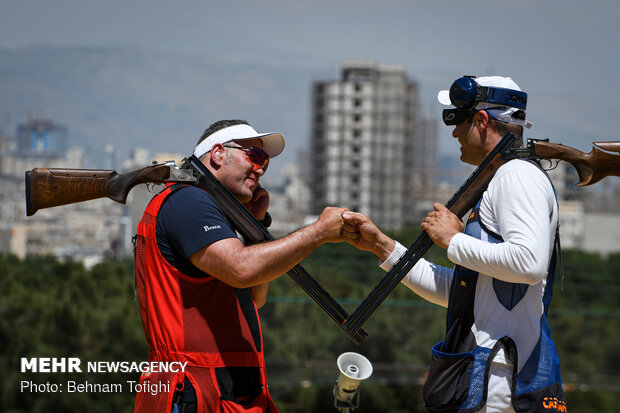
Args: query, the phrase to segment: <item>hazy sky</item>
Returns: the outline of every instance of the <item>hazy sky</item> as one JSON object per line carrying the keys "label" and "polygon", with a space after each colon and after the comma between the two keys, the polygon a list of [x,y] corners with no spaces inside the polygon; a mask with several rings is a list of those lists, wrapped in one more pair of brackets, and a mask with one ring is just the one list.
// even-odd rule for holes
{"label": "hazy sky", "polygon": [[[441,109],[435,98],[437,90],[449,87],[452,81],[463,74],[494,74],[511,76],[529,95],[528,118],[535,124],[526,137],[545,137],[589,150],[591,140],[620,139],[615,120],[620,110],[620,84],[618,80],[620,63],[620,1],[526,0],[511,1],[495,0],[458,1],[454,0],[407,1],[391,0],[339,0],[298,2],[287,0],[234,1],[88,0],[0,0],[0,47],[17,48],[37,43],[60,45],[119,46],[170,51],[181,54],[213,56],[248,63],[259,62],[288,67],[311,67],[331,78],[338,77],[340,62],[347,59],[373,60],[383,64],[401,64],[420,84],[425,111],[438,117]],[[448,143],[451,129],[440,126],[440,139]],[[456,151],[456,142],[446,145]]]}

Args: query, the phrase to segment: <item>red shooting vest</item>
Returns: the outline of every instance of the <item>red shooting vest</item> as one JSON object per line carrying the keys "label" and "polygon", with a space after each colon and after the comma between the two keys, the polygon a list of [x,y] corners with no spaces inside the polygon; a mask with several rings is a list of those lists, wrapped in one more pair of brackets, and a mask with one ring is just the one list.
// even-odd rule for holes
{"label": "red shooting vest", "polygon": [[[260,325],[258,314],[249,289],[236,289],[210,276],[203,278],[190,277],[173,267],[160,253],[156,238],[156,222],[159,211],[164,201],[173,191],[170,184],[150,202],[137,229],[135,257],[135,275],[142,322],[147,342],[150,347],[149,361],[188,362],[184,373],[162,372],[143,374],[140,380],[143,391],[137,393],[135,412],[146,413],[170,413],[175,388],[182,388],[186,376],[195,388],[198,412],[265,412],[278,413],[267,388]],[[221,367],[259,367],[260,374],[259,394],[251,400],[236,400],[230,395],[222,394],[216,378],[216,369]],[[152,393],[149,389],[159,389]]]}

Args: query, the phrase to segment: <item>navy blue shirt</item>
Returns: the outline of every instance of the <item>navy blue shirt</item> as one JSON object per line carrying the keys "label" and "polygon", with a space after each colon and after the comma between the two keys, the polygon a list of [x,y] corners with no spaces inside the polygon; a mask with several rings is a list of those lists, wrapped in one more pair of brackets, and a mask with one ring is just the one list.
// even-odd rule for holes
{"label": "navy blue shirt", "polygon": [[164,258],[174,267],[187,275],[202,278],[208,276],[188,261],[190,256],[204,247],[222,239],[237,237],[219,206],[210,194],[195,186],[186,186],[169,195],[163,204],[157,217],[156,236],[159,249]]}

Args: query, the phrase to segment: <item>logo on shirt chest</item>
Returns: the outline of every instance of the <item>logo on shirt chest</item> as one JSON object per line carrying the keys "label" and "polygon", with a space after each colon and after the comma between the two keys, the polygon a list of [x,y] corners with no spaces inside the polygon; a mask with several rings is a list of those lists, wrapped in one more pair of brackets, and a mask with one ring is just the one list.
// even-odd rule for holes
{"label": "logo on shirt chest", "polygon": [[205,232],[209,232],[209,231],[217,229],[221,229],[221,227],[220,225],[210,226],[206,225],[204,226],[203,227],[205,231]]}

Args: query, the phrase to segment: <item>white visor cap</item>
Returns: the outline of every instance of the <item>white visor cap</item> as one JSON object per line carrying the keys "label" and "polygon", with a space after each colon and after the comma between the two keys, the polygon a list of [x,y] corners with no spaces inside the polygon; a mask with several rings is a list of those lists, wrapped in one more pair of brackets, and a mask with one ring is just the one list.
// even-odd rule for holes
{"label": "white visor cap", "polygon": [[270,132],[266,133],[259,133],[249,125],[245,124],[238,124],[221,129],[211,134],[197,145],[194,151],[194,155],[199,158],[211,150],[214,145],[219,143],[222,144],[231,141],[239,141],[251,139],[260,139],[263,145],[262,149],[268,154],[270,158],[274,158],[282,152],[285,146],[285,141],[283,136],[279,133]]}

